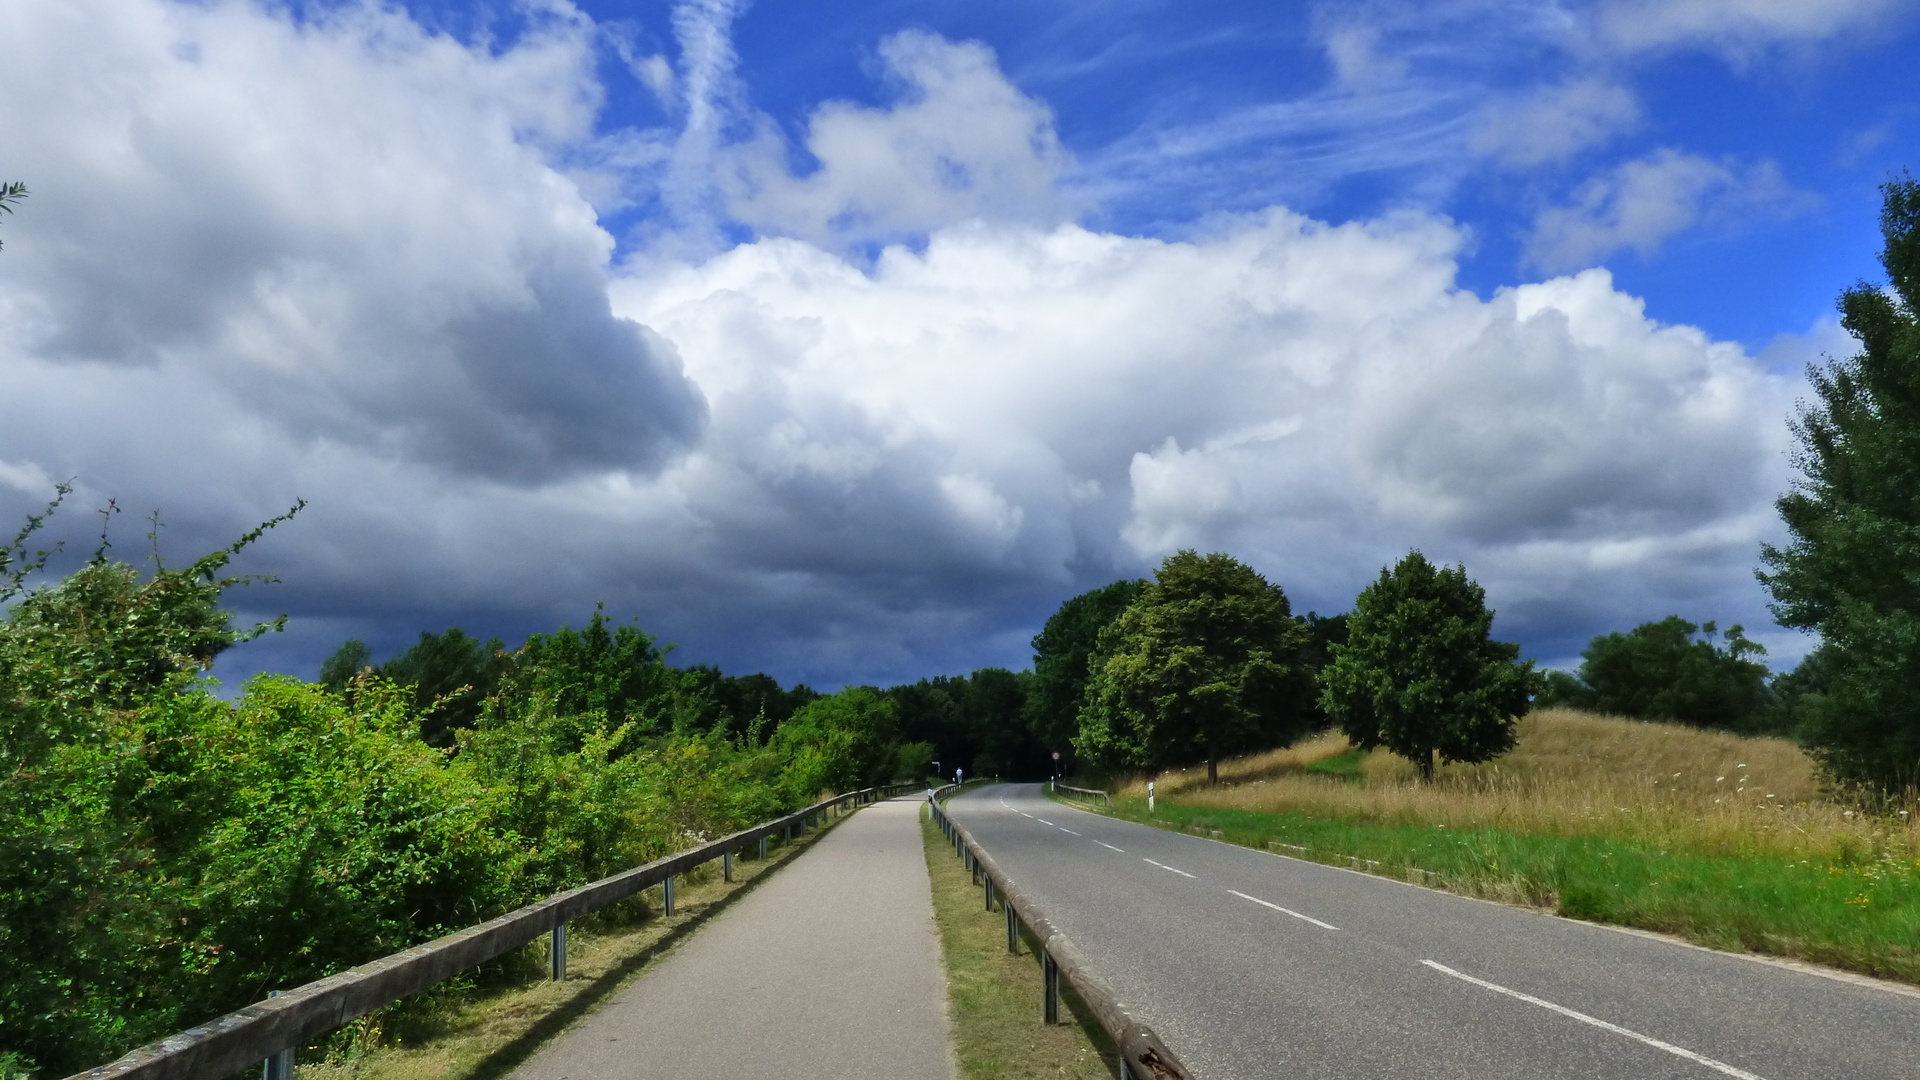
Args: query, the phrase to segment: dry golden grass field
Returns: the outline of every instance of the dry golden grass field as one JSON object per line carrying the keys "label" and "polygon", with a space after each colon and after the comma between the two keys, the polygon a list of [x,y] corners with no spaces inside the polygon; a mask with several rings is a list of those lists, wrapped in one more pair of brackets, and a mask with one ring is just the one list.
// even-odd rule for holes
{"label": "dry golden grass field", "polygon": [[[1492,763],[1442,765],[1432,785],[1421,785],[1411,764],[1381,749],[1361,755],[1337,731],[1294,746],[1221,764],[1219,787],[1207,786],[1203,768],[1163,774],[1157,790],[1187,806],[1275,813],[1289,811],[1347,819],[1508,829],[1518,832],[1620,837],[1699,850],[1824,856],[1836,850],[1920,852],[1912,800],[1883,814],[1868,814],[1823,792],[1816,764],[1792,742],[1549,708],[1521,719],[1516,749]],[[1124,783],[1116,794],[1145,798],[1144,776]]]}

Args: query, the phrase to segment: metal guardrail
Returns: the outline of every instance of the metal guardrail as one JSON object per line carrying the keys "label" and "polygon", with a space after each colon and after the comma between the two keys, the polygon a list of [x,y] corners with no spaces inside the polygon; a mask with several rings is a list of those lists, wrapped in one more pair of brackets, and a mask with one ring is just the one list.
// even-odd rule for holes
{"label": "metal guardrail", "polygon": [[1096,796],[1105,801],[1106,805],[1111,807],[1112,799],[1110,794],[1102,790],[1081,788],[1059,783],[1056,781],[1051,784],[1054,791],[1064,791],[1091,797]]}
{"label": "metal guardrail", "polygon": [[864,789],[827,800],[794,813],[547,898],[488,921],[273,996],[204,1024],[136,1049],[110,1063],[72,1076],[67,1080],[221,1080],[265,1060],[268,1080],[291,1080],[291,1048],[303,1045],[357,1018],[427,988],[455,974],[506,953],[544,934],[552,935],[554,978],[565,975],[565,925],[657,884],[664,885],[666,913],[672,913],[672,878],[716,858],[723,860],[730,881],[732,854],[758,841],[764,859],[767,839],[783,831],[788,839],[820,819],[894,794],[925,789],[918,783]]}
{"label": "metal guardrail", "polygon": [[1028,894],[1020,888],[966,830],[949,816],[941,800],[959,789],[959,785],[949,785],[928,793],[933,818],[983,886],[987,908],[991,912],[997,898],[1006,915],[1008,951],[1019,951],[1019,928],[1023,922],[1039,943],[1044,991],[1043,1023],[1058,1023],[1060,986],[1063,979],[1073,987],[1118,1048],[1120,1080],[1191,1080],[1191,1075],[1146,1023],[1135,1017],[1103,979],[1093,971],[1075,944],[1056,928]]}

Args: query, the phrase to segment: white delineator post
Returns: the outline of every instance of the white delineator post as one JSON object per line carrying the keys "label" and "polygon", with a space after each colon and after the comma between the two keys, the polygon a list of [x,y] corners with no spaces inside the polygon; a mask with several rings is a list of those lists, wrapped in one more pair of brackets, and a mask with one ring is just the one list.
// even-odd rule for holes
{"label": "white delineator post", "polygon": [[1155,801],[1155,782],[1150,780],[1148,784],[1148,808],[1150,812],[1154,809]]}

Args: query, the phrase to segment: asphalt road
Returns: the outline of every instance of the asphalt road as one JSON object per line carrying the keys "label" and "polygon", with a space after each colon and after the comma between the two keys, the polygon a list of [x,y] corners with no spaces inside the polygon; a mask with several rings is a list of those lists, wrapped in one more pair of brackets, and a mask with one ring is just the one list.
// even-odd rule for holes
{"label": "asphalt road", "polygon": [[1201,1080],[1336,1078],[1698,1080],[1726,1077],[1784,1080],[1913,1080],[1920,1075],[1920,993],[1897,991],[1423,889],[1407,884],[1077,811],[1044,798],[1038,785],[1003,785],[964,793],[948,808]]}
{"label": "asphalt road", "polygon": [[684,942],[607,1003],[523,1064],[508,1080],[655,1080],[779,1078],[799,1080],[951,1080],[955,1072],[946,1013],[946,996],[919,820],[922,798],[878,802],[862,808]]}

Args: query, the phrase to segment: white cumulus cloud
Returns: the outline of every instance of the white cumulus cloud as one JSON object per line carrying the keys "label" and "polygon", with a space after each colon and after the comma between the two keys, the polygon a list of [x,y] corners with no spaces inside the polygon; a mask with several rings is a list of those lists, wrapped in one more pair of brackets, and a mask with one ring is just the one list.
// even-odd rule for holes
{"label": "white cumulus cloud", "polygon": [[1717,160],[1668,148],[1623,164],[1577,188],[1570,203],[1545,208],[1536,215],[1526,249],[1527,260],[1536,267],[1553,270],[1585,266],[1623,249],[1633,249],[1643,257],[1652,256],[1670,237],[1701,225],[1724,226],[1737,224],[1740,215],[1755,214],[1774,216],[1793,213],[1805,207],[1810,197],[1792,188],[1772,162],[1744,163],[1732,160]]}
{"label": "white cumulus cloud", "polygon": [[818,165],[798,176],[789,166],[790,149],[770,124],[756,140],[735,148],[723,165],[733,217],[759,228],[829,244],[896,239],[968,219],[1054,223],[1071,216],[1057,183],[1072,163],[1056,137],[1050,109],[1013,86],[1000,71],[991,50],[979,42],[955,43],[923,31],[904,31],[881,41],[877,52],[887,78],[898,86],[901,99],[885,109],[832,101],[817,108],[808,120],[805,149]]}
{"label": "white cumulus cloud", "polygon": [[[1482,301],[1452,284],[1458,233],[1420,216],[1334,227],[1278,211],[1237,220],[1192,243],[1128,238],[1078,229],[969,226],[935,232],[923,253],[889,248],[869,272],[797,241],[760,241],[706,263],[615,284],[616,308],[672,339],[713,404],[715,438],[667,478],[693,515],[733,522],[750,506],[754,528],[725,530],[761,571],[855,581],[876,568],[976,582],[1026,581],[1040,593],[1139,571],[1178,546],[1228,549],[1249,559],[1323,608],[1409,545],[1477,566],[1548,623],[1568,578],[1607,584],[1579,604],[1645,601],[1643,582],[1695,576],[1703,535],[1720,555],[1756,542],[1766,520],[1754,514],[1779,484],[1786,391],[1736,346],[1654,322],[1600,270],[1508,290]],[[1746,589],[1744,565],[1712,572],[1721,591]],[[1559,561],[1515,560],[1548,544]]]}
{"label": "white cumulus cloud", "polygon": [[1472,149],[1516,168],[1561,162],[1637,126],[1641,119],[1639,107],[1630,90],[1604,80],[1582,79],[1495,99],[1481,110],[1468,141]]}
{"label": "white cumulus cloud", "polygon": [[585,470],[656,468],[698,432],[704,407],[665,343],[610,313],[603,280],[612,245],[586,201],[545,161],[539,144],[580,139],[597,105],[584,27],[560,19],[498,57],[465,48],[378,7],[353,7],[306,25],[235,2],[210,6],[81,0],[12,10],[0,46],[0,93],[19,106],[0,113],[0,144],[10,171],[31,181],[33,212],[19,219],[0,266],[11,326],[0,349],[10,361],[86,379],[99,367],[211,381],[249,415],[297,440],[338,442],[508,482],[531,482]]}
{"label": "white cumulus cloud", "polygon": [[1608,44],[1627,51],[1688,47],[1712,48],[1740,61],[1768,48],[1828,40],[1880,24],[1912,7],[1906,0],[1601,0],[1595,11],[1599,33]]}

